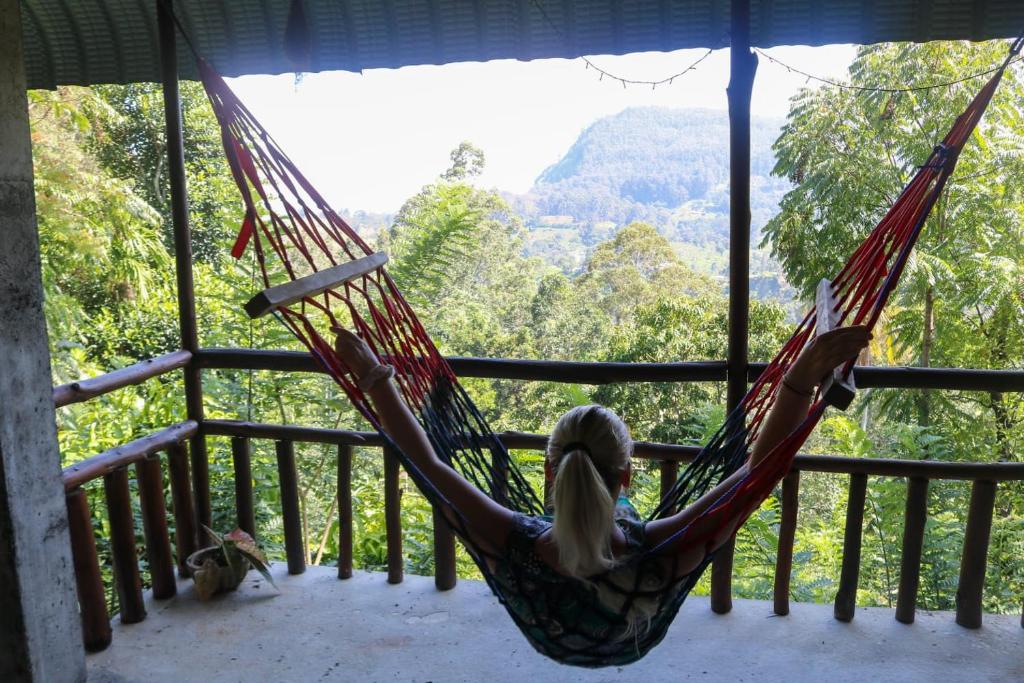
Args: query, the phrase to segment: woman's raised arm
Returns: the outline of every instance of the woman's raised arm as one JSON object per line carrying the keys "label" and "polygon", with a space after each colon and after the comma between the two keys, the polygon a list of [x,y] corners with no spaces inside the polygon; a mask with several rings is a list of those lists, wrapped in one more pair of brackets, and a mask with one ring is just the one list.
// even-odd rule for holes
{"label": "woman's raised arm", "polygon": [[[692,524],[692,530],[699,534],[702,514],[765,458],[775,447],[803,422],[818,383],[835,368],[857,356],[870,340],[870,332],[861,325],[834,329],[818,337],[804,349],[786,374],[774,403],[751,450],[748,460],[742,467],[686,508],[673,516],[649,523],[646,528],[648,544],[653,547],[668,539],[678,531]],[[735,519],[714,531],[710,549],[716,549],[731,537],[743,520]],[[706,555],[707,547],[678,549],[681,553],[690,555],[694,567]],[[666,554],[676,552],[666,548]]]}
{"label": "woman's raised arm", "polygon": [[[361,388],[373,404],[380,419],[382,428],[398,447],[466,520],[471,542],[490,552],[499,552],[503,549],[513,521],[513,513],[491,499],[438,457],[420,424],[413,415],[390,379],[391,373],[382,371],[387,367],[379,364],[373,353],[361,338],[343,328],[334,328],[337,335],[335,350],[356,376]],[[452,521],[453,510],[441,510]]]}

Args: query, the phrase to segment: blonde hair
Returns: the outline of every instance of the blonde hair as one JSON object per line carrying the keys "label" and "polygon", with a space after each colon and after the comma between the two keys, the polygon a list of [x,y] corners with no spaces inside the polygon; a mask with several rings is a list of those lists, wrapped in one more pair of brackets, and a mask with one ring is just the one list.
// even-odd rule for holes
{"label": "blonde hair", "polygon": [[612,553],[611,540],[614,529],[615,495],[632,453],[632,439],[624,422],[610,410],[598,405],[574,407],[560,418],[549,439],[546,458],[555,474],[552,495],[555,512],[552,532],[558,551],[559,562],[564,573],[570,576],[583,579],[614,567],[616,563]]}

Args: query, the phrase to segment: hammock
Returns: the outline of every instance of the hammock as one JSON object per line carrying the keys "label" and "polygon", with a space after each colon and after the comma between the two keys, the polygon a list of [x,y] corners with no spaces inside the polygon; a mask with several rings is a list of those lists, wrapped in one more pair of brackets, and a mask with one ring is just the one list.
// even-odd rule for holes
{"label": "hammock", "polygon": [[[359,412],[380,431],[379,417],[332,346],[330,328],[347,325],[348,318],[381,361],[395,366],[397,387],[426,432],[438,456],[501,505],[530,517],[544,514],[543,503],[469,397],[384,268],[386,256],[374,253],[314,188],[210,65],[200,59],[200,74],[221,127],[226,156],[245,208],[245,217],[232,253],[237,259],[252,244],[266,290],[247,306],[252,316],[271,311],[301,341],[325,371],[341,386]],[[663,542],[628,560],[637,567],[635,586],[623,588],[598,575],[592,584],[621,594],[622,609],[615,612],[589,605],[585,619],[603,619],[611,632],[628,626],[625,615],[630,605],[641,596],[657,603],[657,617],[635,639],[620,643],[595,640],[548,615],[548,596],[514,593],[508,587],[526,575],[500,581],[489,567],[495,559],[471,541],[467,520],[396,446],[395,451],[415,484],[442,513],[465,546],[494,592],[535,648],[558,661],[585,666],[623,664],[640,658],[661,640],[677,611],[713,557],[711,538],[731,520],[748,518],[788,471],[795,455],[830,402],[847,403],[852,395],[843,383],[851,379],[852,361],[836,371],[834,393],[820,390],[801,425],[692,523]],[[955,167],[961,149],[979,121],[1010,61],[1009,57],[955,123],[893,205],[834,278],[822,284],[817,310],[811,310],[707,445],[685,469],[648,519],[654,519],[682,509],[743,465],[747,453],[775,399],[784,372],[816,334],[835,325],[874,325],[899,279],[927,217]],[[645,561],[674,556],[680,548],[703,547],[704,559],[696,569],[679,575],[674,564],[668,582],[657,591],[641,590]],[[1021,49],[1020,39],[1011,47],[1011,56]],[[519,601],[514,612],[508,601]]]}

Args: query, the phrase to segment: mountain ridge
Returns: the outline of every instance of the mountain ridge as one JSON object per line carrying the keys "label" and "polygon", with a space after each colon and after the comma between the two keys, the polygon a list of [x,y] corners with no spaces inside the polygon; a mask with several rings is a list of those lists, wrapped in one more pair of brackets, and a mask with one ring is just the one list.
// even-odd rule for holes
{"label": "mountain ridge", "polygon": [[[540,173],[531,190],[521,195],[505,194],[531,228],[576,228],[586,247],[608,237],[616,228],[638,219],[651,223],[672,240],[700,246],[720,248],[727,244],[728,222],[729,135],[726,111],[646,106],[628,108],[619,113],[598,119],[585,128],[559,161]],[[783,119],[754,116],[751,122],[751,185],[752,229],[755,239],[789,186],[788,181],[770,176],[775,160],[771,148],[782,126]]]}

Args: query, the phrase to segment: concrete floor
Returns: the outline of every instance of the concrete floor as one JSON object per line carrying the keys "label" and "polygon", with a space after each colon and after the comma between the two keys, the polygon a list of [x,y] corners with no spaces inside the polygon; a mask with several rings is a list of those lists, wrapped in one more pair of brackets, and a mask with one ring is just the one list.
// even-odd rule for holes
{"label": "concrete floor", "polygon": [[1024,635],[1019,616],[986,616],[984,628],[972,632],[955,625],[952,613],[919,614],[914,626],[897,623],[890,609],[863,608],[849,625],[835,621],[828,605],[795,604],[788,617],[772,617],[770,603],[738,600],[729,615],[712,614],[706,598],[690,597],[662,644],[635,665],[604,670],[584,670],[558,665],[535,653],[482,583],[463,581],[452,592],[436,592],[431,578],[409,576],[401,585],[388,585],[383,574],[359,573],[348,581],[337,581],[334,568],[311,567],[301,576],[287,576],[281,563],[274,568],[279,593],[252,572],[238,592],[199,604],[189,583],[181,583],[177,598],[148,604],[148,619],[130,627],[115,623],[113,644],[105,651],[88,657],[90,681],[113,682],[207,681],[211,682],[342,681],[476,682],[623,681],[845,681],[1024,681]]}

